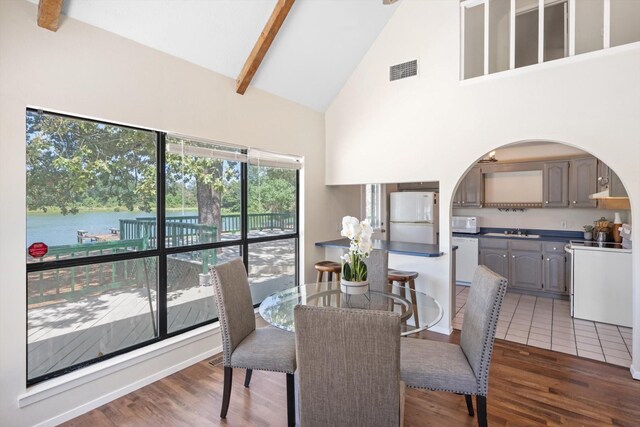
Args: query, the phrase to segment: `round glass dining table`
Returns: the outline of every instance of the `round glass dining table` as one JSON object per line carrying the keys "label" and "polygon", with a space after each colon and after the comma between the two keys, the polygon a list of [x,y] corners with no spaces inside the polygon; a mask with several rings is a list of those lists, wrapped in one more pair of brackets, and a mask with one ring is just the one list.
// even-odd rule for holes
{"label": "round glass dining table", "polygon": [[401,317],[401,335],[408,335],[428,329],[438,323],[443,315],[443,311],[439,303],[430,295],[395,285],[385,291],[371,290],[367,293],[358,295],[349,295],[341,292],[339,285],[331,282],[323,282],[304,285],[283,290],[270,295],[260,304],[259,313],[266,322],[278,328],[288,331],[295,331],[294,316],[294,307],[298,304],[302,305],[349,308],[357,309],[391,311],[399,313]]}

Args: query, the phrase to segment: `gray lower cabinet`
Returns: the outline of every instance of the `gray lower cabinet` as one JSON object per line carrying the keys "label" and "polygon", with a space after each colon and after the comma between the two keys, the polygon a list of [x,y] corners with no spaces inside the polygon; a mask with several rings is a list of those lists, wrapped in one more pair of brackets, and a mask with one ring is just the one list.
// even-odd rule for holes
{"label": "gray lower cabinet", "polygon": [[568,267],[569,263],[568,256],[564,251],[564,242],[545,242],[509,239],[499,239],[479,238],[479,264],[484,265],[493,271],[508,279],[508,288],[556,294],[568,294],[570,279]]}
{"label": "gray lower cabinet", "polygon": [[569,206],[575,208],[593,208],[597,207],[597,200],[589,199],[589,195],[597,192],[598,188],[597,179],[598,167],[596,158],[571,159],[569,170],[570,177],[569,180]]}
{"label": "gray lower cabinet", "polygon": [[480,260],[479,264],[484,265],[491,270],[507,279],[509,275],[508,250],[504,249],[498,249],[488,248],[484,249],[480,248]]}
{"label": "gray lower cabinet", "polygon": [[543,263],[543,285],[545,291],[559,293],[567,293],[568,287],[566,280],[567,270],[567,257],[565,254],[553,253],[545,253]]}
{"label": "gray lower cabinet", "polygon": [[542,260],[540,251],[532,251],[510,250],[510,278],[509,282],[511,287],[522,289],[539,291],[543,289],[541,277],[542,272],[541,266]]}

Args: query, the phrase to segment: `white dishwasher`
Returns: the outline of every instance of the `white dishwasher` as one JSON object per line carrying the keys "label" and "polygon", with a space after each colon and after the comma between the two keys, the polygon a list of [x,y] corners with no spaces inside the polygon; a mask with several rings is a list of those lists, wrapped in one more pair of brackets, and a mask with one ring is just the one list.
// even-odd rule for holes
{"label": "white dishwasher", "polygon": [[476,269],[478,265],[478,239],[470,237],[452,237],[452,244],[459,247],[456,252],[456,283],[462,285],[469,285],[471,282]]}

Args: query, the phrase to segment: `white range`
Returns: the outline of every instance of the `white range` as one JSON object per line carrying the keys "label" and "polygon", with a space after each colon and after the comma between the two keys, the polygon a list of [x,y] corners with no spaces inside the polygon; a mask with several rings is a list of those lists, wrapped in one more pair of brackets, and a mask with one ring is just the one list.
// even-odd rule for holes
{"label": "white range", "polygon": [[571,287],[571,299],[572,315],[577,318],[628,327],[632,327],[632,270],[631,249],[625,249],[620,244],[612,243],[601,243],[589,241],[571,241],[564,249],[572,254]]}

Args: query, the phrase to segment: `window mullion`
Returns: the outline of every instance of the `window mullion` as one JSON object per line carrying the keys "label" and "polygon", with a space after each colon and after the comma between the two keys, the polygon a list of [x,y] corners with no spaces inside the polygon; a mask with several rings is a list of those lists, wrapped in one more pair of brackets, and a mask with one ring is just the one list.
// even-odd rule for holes
{"label": "window mullion", "polygon": [[242,257],[245,267],[249,272],[249,263],[248,234],[248,164],[243,162],[241,166],[241,239]]}
{"label": "window mullion", "polygon": [[157,296],[157,307],[159,327],[159,337],[166,337],[167,333],[167,265],[166,242],[166,141],[166,133],[158,132],[158,152],[157,165],[158,163],[157,180],[157,190],[158,194],[156,207],[157,217],[156,233],[157,237],[157,247],[160,253],[158,261],[157,282],[158,289]]}

